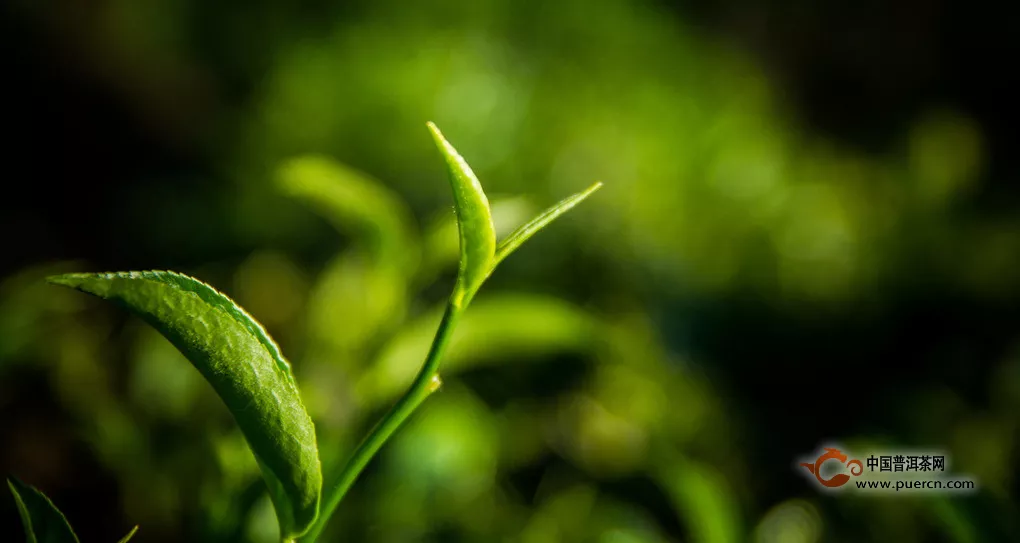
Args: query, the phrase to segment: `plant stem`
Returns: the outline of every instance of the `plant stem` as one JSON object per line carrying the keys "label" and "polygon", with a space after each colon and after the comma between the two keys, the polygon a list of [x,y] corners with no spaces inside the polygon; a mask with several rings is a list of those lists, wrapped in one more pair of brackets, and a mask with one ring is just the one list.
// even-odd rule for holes
{"label": "plant stem", "polygon": [[318,519],[308,533],[299,539],[305,543],[314,543],[335,511],[343,497],[377,452],[393,433],[398,429],[432,392],[437,391],[441,383],[438,374],[440,359],[450,339],[455,324],[464,306],[462,297],[453,296],[447,305],[435,337],[421,369],[409,389],[364,439],[351,457],[325,497]]}

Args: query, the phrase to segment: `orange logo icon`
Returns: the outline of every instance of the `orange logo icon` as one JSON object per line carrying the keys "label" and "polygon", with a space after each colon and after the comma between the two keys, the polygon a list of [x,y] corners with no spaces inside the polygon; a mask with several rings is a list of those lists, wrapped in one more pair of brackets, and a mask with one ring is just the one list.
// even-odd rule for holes
{"label": "orange logo icon", "polygon": [[840,473],[835,475],[828,479],[823,479],[820,472],[822,466],[826,461],[833,460],[837,460],[842,464],[850,468],[850,473],[854,476],[859,476],[863,471],[863,465],[861,461],[856,459],[849,460],[846,454],[835,448],[825,448],[825,452],[816,459],[815,463],[801,463],[800,465],[805,467],[815,476],[819,483],[826,487],[833,488],[842,486],[850,480],[850,476],[845,473]]}

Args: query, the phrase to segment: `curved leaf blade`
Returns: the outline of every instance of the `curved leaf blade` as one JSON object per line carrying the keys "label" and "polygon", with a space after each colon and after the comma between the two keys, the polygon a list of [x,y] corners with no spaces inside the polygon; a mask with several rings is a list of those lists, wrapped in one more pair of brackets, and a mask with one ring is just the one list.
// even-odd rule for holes
{"label": "curved leaf blade", "polygon": [[457,287],[454,292],[453,302],[460,305],[469,301],[491,271],[496,246],[495,231],[488,201],[480,184],[472,170],[456,150],[443,136],[434,123],[426,123],[439,149],[447,164],[454,196],[460,239],[460,251],[461,255]]}
{"label": "curved leaf blade", "polygon": [[[431,283],[445,268],[455,266],[459,260],[459,237],[456,216],[448,213],[435,215],[426,225],[422,238],[423,247],[421,264],[414,282],[416,286],[423,287]],[[537,211],[528,199],[520,196],[489,198],[490,210],[497,238],[509,235],[513,229],[506,226],[519,224],[527,220]]]}
{"label": "curved leaf blade", "polygon": [[8,485],[15,499],[23,524],[27,543],[79,543],[78,538],[64,516],[44,494],[33,486],[26,484],[13,477],[8,480]]}
{"label": "curved leaf blade", "polygon": [[139,526],[134,526],[131,531],[118,541],[118,543],[128,543],[138,530]]}
{"label": "curved leaf blade", "polygon": [[492,266],[493,268],[531,237],[553,221],[577,205],[602,187],[603,183],[597,182],[584,191],[565,198],[513,232],[509,236],[499,243],[496,249]]}
{"label": "curved leaf blade", "polygon": [[289,365],[261,325],[231,300],[208,285],[191,277],[168,271],[146,271],[93,274],[70,274],[48,278],[51,283],[70,287],[116,303],[142,318],[162,334],[186,356],[212,386],[234,416],[258,462],[268,486],[280,522],[281,534],[294,538],[303,534],[317,517],[322,483],[314,426],[303,405]]}

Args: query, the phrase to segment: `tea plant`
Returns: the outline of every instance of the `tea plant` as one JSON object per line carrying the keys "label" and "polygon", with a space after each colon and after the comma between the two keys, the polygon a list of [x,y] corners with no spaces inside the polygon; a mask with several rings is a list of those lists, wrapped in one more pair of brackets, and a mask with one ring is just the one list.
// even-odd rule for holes
{"label": "tea plant", "polygon": [[[142,318],[179,349],[209,383],[234,417],[263,475],[278,520],[281,541],[309,543],[317,540],[347,491],[387,440],[431,394],[441,387],[440,364],[454,327],[484,282],[507,256],[547,225],[600,188],[601,182],[556,204],[497,243],[489,201],[470,167],[432,122],[427,125],[447,166],[454,197],[460,251],[457,279],[423,365],[408,390],[362,441],[336,477],[324,483],[314,424],[304,406],[291,367],[265,329],[252,316],[226,296],[197,279],[171,271],[142,271],[103,273],[78,273],[49,277],[49,281],[109,300]],[[62,543],[79,541],[63,514],[38,490],[12,477],[8,482],[16,501],[29,543]],[[120,542],[128,542],[137,530],[137,525]]]}

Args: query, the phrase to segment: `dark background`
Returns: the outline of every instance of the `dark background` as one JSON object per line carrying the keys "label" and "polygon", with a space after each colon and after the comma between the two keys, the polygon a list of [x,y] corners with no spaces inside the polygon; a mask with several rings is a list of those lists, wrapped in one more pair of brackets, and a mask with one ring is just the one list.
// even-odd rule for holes
{"label": "dark background", "polygon": [[[274,274],[302,270],[292,290],[307,291],[335,253],[358,248],[357,234],[335,231],[261,182],[288,155],[319,151],[370,174],[408,203],[419,224],[450,205],[440,162],[430,149],[423,122],[434,119],[473,166],[489,191],[530,196],[540,207],[581,188],[571,174],[607,182],[588,210],[568,215],[515,256],[485,289],[537,293],[570,302],[608,322],[635,322],[648,358],[632,372],[691,372],[703,434],[677,436],[669,429],[687,391],[664,386],[670,401],[643,415],[649,447],[628,465],[611,448],[576,454],[555,446],[521,464],[499,465],[485,489],[515,496],[486,530],[437,504],[435,488],[393,499],[388,464],[369,472],[346,525],[354,539],[467,541],[548,537],[552,540],[729,540],[699,527],[727,518],[725,511],[685,507],[666,475],[650,467],[665,455],[698,460],[721,475],[724,499],[741,520],[732,533],[747,539],[771,510],[787,513],[753,535],[779,541],[1005,541],[1016,537],[1018,359],[1020,220],[1012,110],[1015,15],[970,2],[836,3],[661,2],[588,4],[434,3],[155,3],[149,9],[102,1],[5,4],[7,184],[0,206],[7,241],[2,264],[5,357],[0,364],[0,468],[40,487],[62,509],[85,541],[113,540],[140,522],[139,541],[230,539],[207,525],[194,476],[227,480],[222,471],[201,468],[211,435],[230,435],[231,423],[206,389],[198,389],[213,429],[157,415],[135,423],[146,428],[146,468],[121,470],[108,432],[81,429],[96,395],[131,410],[131,370],[148,355],[131,347],[142,326],[111,308],[37,284],[47,272],[169,268],[197,275],[241,301],[245,292],[271,311],[282,287]],[[984,487],[976,497],[842,501],[819,494],[791,465],[831,440],[948,449],[953,468],[974,475]],[[855,252],[825,252],[833,263],[778,248],[788,221],[817,232],[828,208],[782,204],[784,220],[752,222],[769,193],[735,203],[713,191],[707,155],[749,144],[793,141],[781,153],[785,167],[769,191],[811,185],[846,214]],[[510,436],[535,433],[580,397],[600,397],[589,379],[605,356],[584,351],[533,353],[534,365],[509,360],[454,377],[493,414],[523,398],[569,398],[531,413]],[[465,72],[530,97],[514,126],[481,118],[445,118],[434,96]],[[563,479],[596,489],[602,518],[627,518],[617,527],[570,528],[573,515],[596,514],[569,500],[547,514],[545,487]],[[287,352],[308,353],[305,318],[283,316],[265,323]],[[445,295],[450,268],[431,287],[408,295],[410,318]],[[577,144],[593,155],[572,169],[557,169],[557,158]],[[89,362],[103,368],[103,386],[68,400],[68,388],[88,389],[96,373],[72,368]],[[929,198],[927,173],[953,171],[964,171]],[[0,525],[14,538],[20,529],[12,501],[6,500]],[[163,502],[122,485],[175,486]],[[466,112],[490,98],[469,86],[459,97]],[[364,407],[348,432],[370,423],[378,413]],[[674,110],[698,112],[692,125],[675,121]],[[507,64],[491,64],[492,43],[502,46]],[[302,118],[301,106],[339,105]],[[215,491],[237,497],[239,487],[224,483]],[[311,363],[292,353],[299,374]],[[891,215],[894,227],[868,230]],[[260,278],[245,288],[243,269]],[[258,284],[276,293],[258,299]],[[752,163],[734,175],[754,176]],[[769,106],[759,105],[761,80]],[[157,510],[140,521],[131,512]]]}

